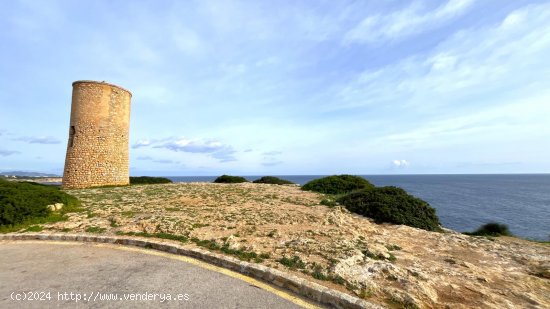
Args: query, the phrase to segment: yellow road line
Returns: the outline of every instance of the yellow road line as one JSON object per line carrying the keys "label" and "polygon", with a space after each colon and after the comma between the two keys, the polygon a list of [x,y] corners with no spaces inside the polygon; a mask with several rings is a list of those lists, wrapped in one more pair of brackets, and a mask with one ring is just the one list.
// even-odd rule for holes
{"label": "yellow road line", "polygon": [[106,243],[76,242],[52,241],[47,240],[41,241],[24,240],[22,241],[14,241],[17,242],[43,244],[45,243],[59,245],[82,245],[86,244],[120,250],[134,252],[163,257],[184,262],[206,269],[223,274],[248,283],[278,296],[304,308],[309,309],[320,309],[321,307],[316,306],[286,292],[275,288],[270,285],[255,279],[236,272],[185,256],[167,253],[150,249],[146,249],[121,245],[105,244]]}

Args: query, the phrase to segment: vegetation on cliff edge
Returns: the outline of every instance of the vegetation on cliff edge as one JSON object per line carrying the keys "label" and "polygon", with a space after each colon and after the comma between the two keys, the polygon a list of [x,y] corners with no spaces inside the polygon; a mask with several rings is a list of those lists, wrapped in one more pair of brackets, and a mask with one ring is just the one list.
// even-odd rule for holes
{"label": "vegetation on cliff edge", "polygon": [[374,188],[374,185],[373,185],[365,179],[361,177],[352,175],[335,175],[316,179],[311,181],[302,186],[302,190],[311,191],[328,194],[342,194],[351,192],[357,190],[365,189]]}
{"label": "vegetation on cliff edge", "polygon": [[354,192],[339,198],[337,201],[351,211],[373,219],[378,223],[387,223],[402,224],[431,231],[437,231],[441,230],[440,223],[435,210],[426,202],[409,194],[401,188],[389,186],[390,187],[377,187]]}
{"label": "vegetation on cliff edge", "polygon": [[281,185],[286,184],[295,184],[292,182],[287,180],[272,176],[264,176],[259,179],[253,181],[253,183],[273,184]]}
{"label": "vegetation on cliff edge", "polygon": [[494,237],[503,236],[512,236],[512,235],[507,225],[494,222],[493,222],[482,225],[476,231],[472,232],[465,232],[464,234],[475,236],[490,236]]}
{"label": "vegetation on cliff edge", "polygon": [[170,179],[162,177],[161,177],[139,176],[141,177],[130,177],[130,183],[131,185],[140,184],[156,184],[173,183]]}
{"label": "vegetation on cliff edge", "polygon": [[[19,229],[27,225],[49,222],[61,221],[65,219],[65,213],[77,211],[80,205],[78,199],[60,190],[60,187],[44,185],[30,182],[11,182],[0,179],[0,230],[5,232]],[[61,202],[64,206],[60,211],[52,212],[47,206],[57,204]]]}
{"label": "vegetation on cliff edge", "polygon": [[238,183],[249,182],[243,177],[237,176],[223,175],[218,177],[214,180],[214,183]]}

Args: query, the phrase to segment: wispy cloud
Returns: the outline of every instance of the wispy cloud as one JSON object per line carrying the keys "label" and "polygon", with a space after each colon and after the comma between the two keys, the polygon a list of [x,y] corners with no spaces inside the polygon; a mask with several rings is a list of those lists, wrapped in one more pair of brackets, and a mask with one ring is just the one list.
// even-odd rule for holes
{"label": "wispy cloud", "polygon": [[262,162],[262,165],[265,166],[274,166],[279,165],[285,163],[282,161],[269,161],[265,162]]}
{"label": "wispy cloud", "polygon": [[471,7],[474,2],[473,0],[451,0],[432,10],[427,10],[418,0],[407,8],[384,15],[382,14],[370,15],[365,18],[344,36],[344,43],[371,43],[386,40],[393,40],[430,30],[444,23],[447,23],[454,18],[463,14]]}
{"label": "wispy cloud", "polygon": [[278,151],[270,151],[262,153],[264,155],[262,165],[265,166],[274,166],[282,164],[283,163],[285,163],[279,159],[279,156],[284,152]]}
{"label": "wispy cloud", "polygon": [[4,157],[16,154],[18,154],[21,152],[16,151],[1,149],[0,150],[0,156],[4,156]]}
{"label": "wispy cloud", "polygon": [[481,29],[474,28],[462,30],[444,41],[427,55],[413,56],[377,69],[364,71],[354,80],[341,89],[338,94],[341,104],[328,107],[330,109],[388,106],[401,109],[414,107],[417,111],[426,110],[439,106],[457,104],[472,104],[471,97],[478,97],[488,103],[485,98],[486,94],[500,89],[500,93],[505,93],[513,89],[517,94],[522,87],[532,87],[540,83],[539,76],[549,76],[550,68],[546,63],[545,56],[550,50],[550,34],[547,30],[550,26],[550,5],[541,5],[527,7],[513,12],[501,23]]}
{"label": "wispy cloud", "polygon": [[271,151],[267,152],[264,152],[263,155],[268,156],[274,156],[282,154],[282,152],[280,151]]}
{"label": "wispy cloud", "polygon": [[[16,167],[62,165],[71,81],[78,78],[73,63],[91,79],[108,80],[133,91],[131,130],[132,164],[142,169],[180,172],[168,162],[185,162],[185,173],[233,173],[252,174],[265,170],[271,173],[330,173],[344,171],[361,173],[404,172],[458,172],[457,162],[523,162],[521,166],[509,168],[520,172],[530,165],[534,171],[549,172],[550,164],[543,159],[550,146],[543,143],[550,134],[550,122],[543,118],[549,113],[550,39],[550,4],[540,0],[510,1],[487,1],[459,0],[274,2],[270,1],[171,1],[168,5],[156,6],[147,1],[95,1],[87,6],[71,5],[67,2],[0,1],[1,59],[11,59],[3,65],[12,74],[0,76],[5,91],[0,92],[0,102],[12,102],[2,105],[0,114],[1,140],[2,149],[20,151],[22,155],[9,157]],[[55,140],[29,138],[41,134],[59,137],[60,144],[47,146],[38,144]],[[407,169],[390,168],[392,159],[412,162]],[[67,112],[47,114],[48,127],[45,131],[44,103],[51,110]],[[186,137],[159,138],[179,132],[185,132]],[[40,50],[43,57],[28,57],[31,50]],[[26,91],[25,84],[33,84],[34,91]],[[39,153],[42,162],[33,159]]]}
{"label": "wispy cloud", "polygon": [[146,161],[150,161],[155,163],[166,164],[178,164],[181,162],[168,159],[155,159],[149,156],[141,156],[137,157],[137,160]]}
{"label": "wispy cloud", "polygon": [[150,146],[152,143],[152,141],[150,140],[145,139],[141,139],[137,141],[132,145],[133,150],[134,149],[136,149],[142,147]]}
{"label": "wispy cloud", "polygon": [[54,137],[48,136],[23,136],[25,137],[20,137],[12,139],[15,141],[21,141],[26,142],[32,144],[60,144],[61,142],[60,140]]}
{"label": "wispy cloud", "polygon": [[220,162],[227,162],[236,161],[235,153],[237,152],[233,147],[216,140],[210,139],[191,138],[179,137],[170,137],[172,138],[156,139],[146,139],[140,140],[133,145],[132,148],[148,147],[150,146],[157,149],[165,149],[176,152],[181,152],[199,154],[205,154],[216,159]]}
{"label": "wispy cloud", "polygon": [[166,148],[173,151],[178,151],[194,153],[214,153],[223,150],[225,150],[230,147],[218,141],[212,140],[193,139],[181,138],[177,138],[179,139],[172,140],[154,147],[157,148]]}

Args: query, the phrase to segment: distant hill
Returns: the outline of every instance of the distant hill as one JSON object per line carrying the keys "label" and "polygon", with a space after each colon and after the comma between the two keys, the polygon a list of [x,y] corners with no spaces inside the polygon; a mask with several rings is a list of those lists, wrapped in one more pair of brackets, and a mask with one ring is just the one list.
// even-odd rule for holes
{"label": "distant hill", "polygon": [[61,177],[60,175],[37,172],[21,171],[7,171],[5,172],[0,172],[0,176],[8,176],[27,177]]}

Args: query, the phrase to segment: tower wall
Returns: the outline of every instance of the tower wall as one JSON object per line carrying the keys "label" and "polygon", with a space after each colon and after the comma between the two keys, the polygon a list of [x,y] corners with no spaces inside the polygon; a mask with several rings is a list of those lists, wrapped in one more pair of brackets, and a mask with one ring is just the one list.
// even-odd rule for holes
{"label": "tower wall", "polygon": [[73,88],[69,134],[62,185],[65,188],[81,188],[110,185],[129,185],[129,168],[128,149],[131,93],[127,90],[118,86],[104,82],[86,81],[76,81],[72,84]]}

